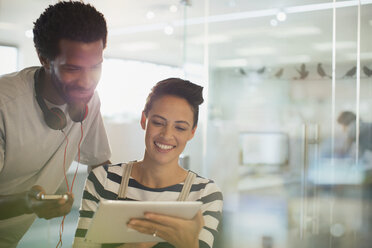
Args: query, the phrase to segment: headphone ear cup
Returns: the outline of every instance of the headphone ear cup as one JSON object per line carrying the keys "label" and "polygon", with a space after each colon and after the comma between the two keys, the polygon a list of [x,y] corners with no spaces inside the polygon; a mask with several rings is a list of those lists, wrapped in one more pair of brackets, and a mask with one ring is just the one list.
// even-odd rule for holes
{"label": "headphone ear cup", "polygon": [[83,106],[69,105],[68,110],[70,118],[75,122],[82,122],[87,117],[88,113],[88,107],[86,104]]}
{"label": "headphone ear cup", "polygon": [[44,113],[44,118],[47,125],[51,128],[55,130],[61,130],[66,126],[66,122],[67,123],[65,114],[59,108],[53,107],[55,108],[51,108],[48,112]]}

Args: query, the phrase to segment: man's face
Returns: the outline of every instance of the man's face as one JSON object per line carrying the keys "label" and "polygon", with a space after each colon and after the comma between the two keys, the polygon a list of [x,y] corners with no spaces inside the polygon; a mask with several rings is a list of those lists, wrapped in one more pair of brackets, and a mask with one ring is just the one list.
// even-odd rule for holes
{"label": "man's face", "polygon": [[80,42],[68,40],[61,40],[59,44],[59,54],[50,64],[50,71],[52,83],[62,98],[69,104],[86,104],[92,97],[101,75],[101,70],[103,59],[103,45],[102,40],[89,43]]}

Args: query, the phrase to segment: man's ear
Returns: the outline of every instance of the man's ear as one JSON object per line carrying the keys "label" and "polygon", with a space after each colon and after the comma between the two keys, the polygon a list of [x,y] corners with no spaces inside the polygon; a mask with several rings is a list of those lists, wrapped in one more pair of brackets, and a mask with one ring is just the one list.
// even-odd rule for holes
{"label": "man's ear", "polygon": [[147,129],[146,128],[146,124],[147,116],[146,118],[145,114],[143,110],[140,123],[143,130]]}

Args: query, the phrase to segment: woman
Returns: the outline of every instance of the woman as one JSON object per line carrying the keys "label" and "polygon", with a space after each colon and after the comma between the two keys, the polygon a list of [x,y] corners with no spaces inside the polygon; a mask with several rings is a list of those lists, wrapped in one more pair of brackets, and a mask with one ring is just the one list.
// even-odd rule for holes
{"label": "woman", "polygon": [[[145,131],[145,154],[141,161],[123,164],[102,166],[95,169],[88,176],[85,187],[81,208],[79,221],[75,236],[74,247],[85,247],[84,238],[89,224],[100,201],[104,199],[111,200],[160,201],[174,201],[178,199],[186,178],[191,174],[178,164],[179,157],[189,140],[193,138],[197,127],[199,106],[203,102],[202,87],[185,80],[174,78],[170,78],[157,83],[153,88],[147,99],[141,118],[141,126]],[[111,247],[136,248],[158,248],[162,247],[193,248],[212,247],[217,236],[222,214],[222,194],[217,186],[213,181],[196,175],[191,187],[189,194],[185,196],[187,201],[199,201],[203,203],[201,210],[193,219],[189,220],[151,213],[146,215],[146,219],[133,219],[128,223],[129,227],[144,233],[158,236],[168,242],[156,243],[136,243],[118,244]],[[130,175],[125,197],[119,192],[123,174],[129,167]]]}

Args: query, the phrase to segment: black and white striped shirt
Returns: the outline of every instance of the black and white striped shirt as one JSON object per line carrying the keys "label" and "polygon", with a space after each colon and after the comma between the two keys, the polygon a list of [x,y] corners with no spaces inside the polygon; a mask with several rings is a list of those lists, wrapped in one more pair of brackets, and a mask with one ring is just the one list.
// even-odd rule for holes
{"label": "black and white striped shirt", "polygon": [[[98,167],[90,173],[86,181],[80,211],[80,215],[74,241],[73,247],[101,247],[101,244],[93,244],[84,241],[89,225],[100,201],[103,200],[116,200],[118,194],[124,167],[128,164],[119,164],[115,165],[107,165]],[[197,176],[192,186],[186,201],[201,201],[203,204],[201,208],[205,223],[199,235],[199,248],[211,248],[217,236],[222,216],[223,197],[221,192],[217,186],[212,180]],[[163,188],[149,188],[139,183],[130,176],[125,200],[146,201],[176,201],[183,187],[183,183],[178,184]],[[159,247],[165,243],[161,243],[154,247]],[[166,247],[174,247],[168,244]]]}

